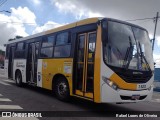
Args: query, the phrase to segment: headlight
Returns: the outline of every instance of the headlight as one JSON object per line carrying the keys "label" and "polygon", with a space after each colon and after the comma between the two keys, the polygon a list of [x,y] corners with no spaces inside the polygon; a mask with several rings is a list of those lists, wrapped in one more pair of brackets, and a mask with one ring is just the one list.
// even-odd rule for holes
{"label": "headlight", "polygon": [[149,92],[153,86],[154,88],[154,85],[152,85],[148,88]]}
{"label": "headlight", "polygon": [[102,80],[115,90],[119,89],[118,88],[118,87],[114,82],[107,78],[103,76],[102,75]]}

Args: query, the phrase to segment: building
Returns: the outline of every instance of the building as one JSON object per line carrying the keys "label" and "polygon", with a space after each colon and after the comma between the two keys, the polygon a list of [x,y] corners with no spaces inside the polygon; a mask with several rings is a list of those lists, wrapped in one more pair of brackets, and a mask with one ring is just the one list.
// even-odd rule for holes
{"label": "building", "polygon": [[155,68],[154,79],[156,81],[160,82],[160,68]]}
{"label": "building", "polygon": [[154,77],[154,90],[156,91],[160,91],[160,68],[155,68]]}

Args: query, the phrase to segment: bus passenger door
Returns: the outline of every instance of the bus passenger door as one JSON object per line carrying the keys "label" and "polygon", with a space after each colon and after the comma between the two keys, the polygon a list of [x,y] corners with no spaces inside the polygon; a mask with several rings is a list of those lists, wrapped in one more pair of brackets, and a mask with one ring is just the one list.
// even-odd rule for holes
{"label": "bus passenger door", "polygon": [[9,52],[9,58],[8,71],[8,76],[9,78],[13,78],[13,69],[14,59],[15,47],[10,47]]}
{"label": "bus passenger door", "polygon": [[28,75],[29,79],[29,82],[32,83],[36,83],[37,81],[37,65],[38,61],[39,47],[39,42],[35,42],[37,43],[30,43],[28,49],[29,49],[28,56],[28,65],[29,77]]}
{"label": "bus passenger door", "polygon": [[76,83],[75,94],[77,95],[85,97],[92,99],[93,99],[93,93],[94,73],[94,60],[95,52],[96,36],[96,32],[89,32],[87,33],[79,34],[77,38],[77,46],[76,63],[76,80],[75,85]]}

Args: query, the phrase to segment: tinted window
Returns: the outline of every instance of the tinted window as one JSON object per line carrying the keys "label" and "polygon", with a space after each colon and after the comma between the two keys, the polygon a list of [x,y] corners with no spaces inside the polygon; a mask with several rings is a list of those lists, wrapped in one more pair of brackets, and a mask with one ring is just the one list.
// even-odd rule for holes
{"label": "tinted window", "polygon": [[36,59],[38,59],[39,49],[39,42],[38,42],[36,43],[35,44],[35,55]]}
{"label": "tinted window", "polygon": [[94,60],[95,53],[96,39],[96,33],[90,33],[89,36],[88,50],[88,60],[89,62],[93,62]]}
{"label": "tinted window", "polygon": [[95,47],[96,37],[96,33],[90,33],[89,36],[89,52],[94,52],[95,51]]}
{"label": "tinted window", "polygon": [[78,54],[78,58],[77,58],[79,62],[84,62],[84,51],[85,39],[85,35],[81,35],[80,37],[79,35],[79,41]]}
{"label": "tinted window", "polygon": [[52,57],[53,51],[53,47],[48,47],[50,48],[43,48],[42,47],[40,56],[43,57]]}
{"label": "tinted window", "polygon": [[24,43],[18,43],[17,46],[17,50],[23,50],[24,48]]}
{"label": "tinted window", "polygon": [[69,41],[68,36],[68,32],[66,32],[64,33],[58,34],[57,37],[56,41],[56,45],[63,45],[71,42]]}
{"label": "tinted window", "polygon": [[63,46],[59,46],[55,47],[54,52],[54,57],[69,57],[70,55],[71,45],[67,45]]}
{"label": "tinted window", "polygon": [[6,49],[6,53],[5,57],[8,58],[9,54],[9,45],[7,45]]}
{"label": "tinted window", "polygon": [[42,47],[49,47],[54,45],[55,37],[53,36],[48,36],[47,39],[43,40]]}

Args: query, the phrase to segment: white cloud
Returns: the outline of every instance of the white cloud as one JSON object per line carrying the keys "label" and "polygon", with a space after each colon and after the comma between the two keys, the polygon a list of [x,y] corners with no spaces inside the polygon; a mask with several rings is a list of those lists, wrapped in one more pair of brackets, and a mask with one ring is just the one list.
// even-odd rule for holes
{"label": "white cloud", "polygon": [[31,11],[26,7],[22,8],[24,7],[18,7],[17,9],[15,8],[11,8],[11,14],[12,15],[8,16],[4,14],[0,14],[0,29],[1,27],[0,31],[1,35],[0,40],[0,49],[1,49],[5,50],[4,49],[3,45],[11,38],[16,38],[14,37],[18,35],[20,36],[24,36],[22,37],[28,36],[28,32],[27,34],[26,31],[24,24],[20,24],[25,22],[29,23],[33,23],[37,24],[36,23],[35,21],[36,17],[32,11]]}
{"label": "white cloud", "polygon": [[157,44],[160,48],[160,36],[158,36],[156,40],[157,40]]}
{"label": "white cloud", "polygon": [[155,54],[154,52],[153,56],[154,60],[156,63],[156,67],[160,67],[160,54]]}
{"label": "white cloud", "polygon": [[35,5],[40,5],[41,3],[41,1],[39,0],[32,0]]}
{"label": "white cloud", "polygon": [[65,14],[69,13],[73,14],[76,18],[77,19],[81,19],[83,17],[102,17],[103,15],[98,12],[95,12],[91,10],[87,7],[84,6],[84,4],[80,4],[82,3],[76,0],[64,0],[66,1],[62,0],[51,0],[54,5],[58,8],[59,12],[65,13]]}
{"label": "white cloud", "polygon": [[[123,20],[132,20],[140,18],[145,18],[154,17],[155,14],[156,16],[156,12],[160,10],[159,3],[160,5],[160,0],[153,0],[155,1],[147,0],[104,0],[61,0],[50,0],[54,6],[56,6],[61,13],[69,13],[73,15],[78,19],[82,19],[83,18],[104,16],[106,17],[118,19]],[[129,21],[135,24],[139,25],[145,28],[151,33],[153,34],[154,28],[154,24],[152,19],[143,20],[139,21],[138,20],[134,21]],[[158,29],[160,26],[160,24],[157,24],[157,34],[155,35],[160,35],[160,29]]]}
{"label": "white cloud", "polygon": [[159,59],[160,59],[160,54],[155,54],[154,52],[153,57],[155,61]]}
{"label": "white cloud", "polygon": [[94,17],[105,17],[103,15],[97,12],[94,12],[90,11],[88,12],[88,16],[89,18]]}
{"label": "white cloud", "polygon": [[40,4],[41,6],[42,0],[27,0],[29,4],[34,5],[36,7],[38,7]]}
{"label": "white cloud", "polygon": [[1,50],[5,51],[5,47],[0,45],[0,50]]}
{"label": "white cloud", "polygon": [[31,33],[33,34],[45,31],[51,29],[64,25],[65,24],[61,24],[51,21],[49,21],[42,26],[37,26],[36,29]]}
{"label": "white cloud", "polygon": [[12,12],[11,11],[11,16],[16,18],[22,22],[27,23],[31,23],[36,24],[36,20],[35,22],[36,18],[35,14],[26,7],[22,8],[23,7],[18,7],[17,9],[15,8],[11,8]]}

